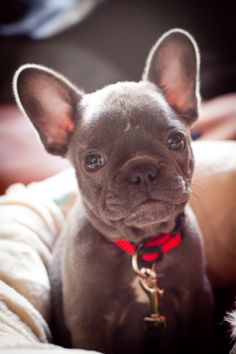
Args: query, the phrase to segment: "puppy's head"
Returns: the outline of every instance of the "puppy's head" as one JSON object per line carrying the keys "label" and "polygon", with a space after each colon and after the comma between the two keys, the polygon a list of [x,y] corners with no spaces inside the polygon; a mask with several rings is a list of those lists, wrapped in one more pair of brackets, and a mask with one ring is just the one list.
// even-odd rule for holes
{"label": "puppy's head", "polygon": [[193,169],[193,158],[190,145],[189,126],[198,116],[198,86],[199,59],[196,44],[190,35],[181,30],[172,30],[161,37],[151,50],[140,82],[123,82],[114,84],[90,94],[85,94],[56,72],[37,65],[26,65],[18,69],[14,79],[14,90],[17,102],[36,128],[44,145],[48,152],[69,157],[75,168],[82,197],[91,221],[96,220],[95,224],[115,230],[112,237],[128,236],[132,239],[149,236],[161,231],[169,231],[174,228],[176,217],[183,209],[189,197],[191,180]]}

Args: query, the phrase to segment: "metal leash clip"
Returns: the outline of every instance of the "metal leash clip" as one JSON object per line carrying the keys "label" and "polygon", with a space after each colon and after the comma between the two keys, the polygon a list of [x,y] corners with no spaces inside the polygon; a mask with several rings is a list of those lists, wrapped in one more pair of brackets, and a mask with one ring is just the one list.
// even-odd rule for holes
{"label": "metal leash clip", "polygon": [[143,267],[139,268],[138,263],[138,248],[133,255],[132,260],[132,266],[135,273],[139,276],[141,285],[148,295],[150,300],[151,314],[144,318],[144,326],[145,330],[151,330],[155,329],[161,330],[166,328],[166,320],[165,316],[160,315],[158,310],[159,304],[159,296],[163,296],[165,290],[158,288],[158,279],[156,271],[152,268],[147,268]]}

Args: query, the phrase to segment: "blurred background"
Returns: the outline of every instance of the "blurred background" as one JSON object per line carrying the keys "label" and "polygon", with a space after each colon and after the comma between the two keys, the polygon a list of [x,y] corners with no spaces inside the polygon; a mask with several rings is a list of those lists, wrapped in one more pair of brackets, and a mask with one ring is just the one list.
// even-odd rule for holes
{"label": "blurred background", "polygon": [[12,90],[12,78],[15,71],[21,64],[36,63],[48,66],[60,72],[88,92],[98,89],[107,84],[120,80],[139,80],[141,76],[147,54],[151,46],[163,32],[174,27],[180,27],[191,32],[199,45],[201,53],[201,91],[203,99],[207,100],[236,91],[235,20],[234,3],[227,1],[202,2],[191,1],[97,0],[9,0],[1,2],[0,19],[0,176],[0,192],[3,193],[7,186],[14,182],[22,182],[27,183],[47,177],[64,168],[68,164],[63,159],[47,155],[33,133],[29,123],[19,112],[15,105]]}
{"label": "blurred background", "polygon": [[[51,0],[10,0],[1,2],[0,20],[1,25],[14,24],[16,28],[11,37],[1,37],[0,42],[1,53],[0,60],[0,80],[1,84],[0,99],[2,103],[13,101],[11,85],[12,75],[19,65],[30,62],[46,65],[60,71],[71,80],[88,91],[92,91],[117,80],[136,80],[140,79],[146,56],[151,46],[163,32],[174,27],[181,27],[191,32],[200,46],[202,62],[201,89],[203,98],[210,98],[235,90],[236,78],[235,39],[236,34],[235,25],[235,10],[233,2],[208,1],[202,2],[194,1],[112,0],[101,1],[97,0],[53,0],[50,8]],[[70,6],[63,8],[63,2],[71,5],[74,11],[81,12],[83,3],[89,3],[87,12],[81,22],[78,13],[78,22],[70,27],[74,20],[59,13],[61,6],[63,14],[70,10]],[[34,21],[31,25],[25,23],[25,33],[22,22],[30,12]],[[61,25],[53,21],[53,15],[59,17]],[[55,27],[49,31],[50,20]],[[39,22],[41,26],[41,30],[35,31]],[[0,26],[0,36],[3,32],[4,26]],[[41,13],[40,20],[34,15]],[[46,6],[46,13],[40,11]],[[44,23],[45,31],[42,29]],[[37,39],[28,38],[32,36]],[[20,19],[22,26],[19,26]]]}

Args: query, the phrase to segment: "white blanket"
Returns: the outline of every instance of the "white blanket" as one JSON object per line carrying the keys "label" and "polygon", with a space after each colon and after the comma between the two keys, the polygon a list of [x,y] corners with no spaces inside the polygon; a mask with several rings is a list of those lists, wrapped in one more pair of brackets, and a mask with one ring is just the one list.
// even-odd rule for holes
{"label": "white blanket", "polygon": [[[59,175],[40,183],[35,183],[27,187],[20,185],[13,185],[4,196],[0,197],[0,325],[0,348],[1,354],[4,349],[42,349],[64,350],[51,344],[51,333],[49,328],[50,316],[50,287],[47,268],[51,255],[52,248],[65,220],[65,215],[74,200],[76,187],[72,172],[66,171]],[[63,188],[63,195],[61,191],[61,183],[66,180],[69,188]],[[78,350],[74,352],[81,353],[85,351]]]}

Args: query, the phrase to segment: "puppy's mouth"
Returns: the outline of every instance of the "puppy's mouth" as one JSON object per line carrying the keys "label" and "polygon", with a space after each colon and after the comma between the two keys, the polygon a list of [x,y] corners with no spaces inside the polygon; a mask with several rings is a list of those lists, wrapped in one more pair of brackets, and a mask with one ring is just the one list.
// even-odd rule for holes
{"label": "puppy's mouth", "polygon": [[153,204],[162,202],[164,200],[158,199],[148,198],[150,199],[147,199],[139,204],[138,204],[137,208],[138,207],[145,205],[153,205]]}
{"label": "puppy's mouth", "polygon": [[153,199],[147,199],[139,204],[133,208],[129,214],[125,218],[125,225],[130,226],[142,227],[148,225],[157,224],[162,223],[168,221],[171,215],[176,212],[176,210],[185,205],[185,203],[178,205],[172,204],[165,200]]}

